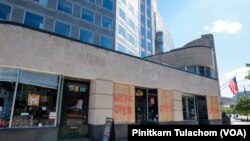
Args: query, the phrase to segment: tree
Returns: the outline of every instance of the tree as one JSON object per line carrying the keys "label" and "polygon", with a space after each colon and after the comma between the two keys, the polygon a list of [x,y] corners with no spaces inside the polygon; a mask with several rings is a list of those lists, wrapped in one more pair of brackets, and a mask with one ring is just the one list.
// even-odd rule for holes
{"label": "tree", "polygon": [[[245,79],[249,79],[250,81],[250,69],[247,76],[245,76]],[[245,64],[247,65],[245,66],[250,68],[250,64]]]}
{"label": "tree", "polygon": [[223,107],[222,106],[221,111],[226,113],[227,115],[231,115],[233,113],[233,109],[229,107]]}
{"label": "tree", "polygon": [[248,96],[242,96],[237,100],[235,108],[238,113],[246,114],[247,116],[247,120],[250,120],[248,119],[248,115],[250,112],[250,97]]}

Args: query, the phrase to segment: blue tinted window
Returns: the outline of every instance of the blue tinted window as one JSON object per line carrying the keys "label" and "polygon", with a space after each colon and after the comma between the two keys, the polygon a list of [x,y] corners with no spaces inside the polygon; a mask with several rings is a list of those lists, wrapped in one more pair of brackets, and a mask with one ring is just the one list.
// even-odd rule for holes
{"label": "blue tinted window", "polygon": [[143,51],[142,53],[141,51],[141,57],[145,57],[146,55],[147,54]]}
{"label": "blue tinted window", "polygon": [[146,53],[148,57],[149,56],[153,54],[151,53],[153,52],[149,51]]}
{"label": "blue tinted window", "polygon": [[134,23],[130,18],[129,20],[129,24],[132,29],[134,29]]}
{"label": "blue tinted window", "polygon": [[125,38],[126,31],[125,30],[123,27],[119,26],[119,34]]}
{"label": "blue tinted window", "polygon": [[145,39],[141,39],[141,46],[142,48],[146,48],[146,43]]}
{"label": "blue tinted window", "polygon": [[134,14],[134,7],[130,4],[129,3],[129,8],[130,12]]}
{"label": "blue tinted window", "polygon": [[140,8],[142,14],[143,13],[145,12],[145,5],[143,4],[141,4],[141,10]]}
{"label": "blue tinted window", "polygon": [[188,72],[196,73],[196,66],[187,66],[186,68]]}
{"label": "blue tinted window", "polygon": [[144,26],[145,24],[145,16],[141,15],[141,22]]}
{"label": "blue tinted window", "polygon": [[123,4],[124,3],[126,6],[126,0],[121,0]]}
{"label": "blue tinted window", "polygon": [[147,0],[147,7],[151,7],[151,0]]}
{"label": "blue tinted window", "polygon": [[48,0],[32,0],[44,6],[48,6],[47,5]]}
{"label": "blue tinted window", "polygon": [[109,29],[112,29],[112,24],[113,24],[112,20],[106,17],[102,16],[102,26]]}
{"label": "blue tinted window", "polygon": [[80,32],[79,40],[90,43],[93,43],[93,33],[89,31],[81,29]]}
{"label": "blue tinted window", "polygon": [[113,47],[113,40],[111,38],[103,36],[101,36],[101,41],[100,45],[103,47],[110,49],[114,48]]}
{"label": "blue tinted window", "polygon": [[118,47],[118,51],[123,52],[125,52],[125,47],[121,44],[119,42]]}
{"label": "blue tinted window", "polygon": [[11,8],[11,6],[0,3],[0,19],[7,20],[11,19],[10,18]]}
{"label": "blue tinted window", "polygon": [[44,29],[43,28],[44,17],[43,17],[39,15],[28,12],[26,12],[25,17],[24,24],[32,27]]}
{"label": "blue tinted window", "polygon": [[58,0],[57,10],[59,10],[69,14],[72,14],[72,6],[73,8],[72,3],[68,2],[65,0]]}
{"label": "blue tinted window", "polygon": [[121,9],[119,9],[119,16],[124,20],[126,20],[126,16],[125,12]]}
{"label": "blue tinted window", "polygon": [[134,45],[134,37],[133,36],[129,34],[129,42]]}
{"label": "blue tinted window", "polygon": [[60,22],[56,21],[55,26],[54,32],[61,35],[66,36],[68,36],[69,38],[70,34],[70,25]]}
{"label": "blue tinted window", "polygon": [[89,0],[90,2],[95,3],[95,0]]}
{"label": "blue tinted window", "polygon": [[146,36],[146,32],[145,27],[141,27],[141,35],[145,37]]}
{"label": "blue tinted window", "polygon": [[150,51],[152,51],[152,43],[148,42],[147,43],[147,49]]}
{"label": "blue tinted window", "polygon": [[94,22],[94,12],[84,8],[82,8],[82,12],[81,17],[82,19],[90,22]]}
{"label": "blue tinted window", "polygon": [[110,10],[113,10],[113,0],[103,0],[103,7]]}
{"label": "blue tinted window", "polygon": [[205,67],[201,66],[199,66],[198,69],[199,74],[203,76],[205,76]]}

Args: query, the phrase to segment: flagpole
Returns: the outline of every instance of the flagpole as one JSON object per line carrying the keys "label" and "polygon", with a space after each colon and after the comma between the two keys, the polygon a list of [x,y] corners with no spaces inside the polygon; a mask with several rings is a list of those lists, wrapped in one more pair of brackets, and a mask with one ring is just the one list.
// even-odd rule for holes
{"label": "flagpole", "polygon": [[228,79],[225,83],[222,83],[224,84],[220,86],[220,88],[224,86],[226,86],[226,84],[230,81],[235,77],[237,77],[235,76],[239,73],[235,74],[232,78]]}

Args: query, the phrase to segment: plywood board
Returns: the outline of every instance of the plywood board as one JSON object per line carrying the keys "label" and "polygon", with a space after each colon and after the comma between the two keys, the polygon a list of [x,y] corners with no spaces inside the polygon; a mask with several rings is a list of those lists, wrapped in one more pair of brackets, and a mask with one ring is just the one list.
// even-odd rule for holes
{"label": "plywood board", "polygon": [[119,124],[126,123],[134,123],[135,121],[135,109],[134,104],[135,106],[135,87],[131,85],[127,84],[118,83],[114,83],[113,103],[113,114],[114,122]]}
{"label": "plywood board", "polygon": [[172,93],[171,91],[162,89],[159,89],[158,92],[159,92],[158,95],[158,108],[159,112],[158,110],[159,116],[159,122],[162,122],[173,121],[173,108]]}

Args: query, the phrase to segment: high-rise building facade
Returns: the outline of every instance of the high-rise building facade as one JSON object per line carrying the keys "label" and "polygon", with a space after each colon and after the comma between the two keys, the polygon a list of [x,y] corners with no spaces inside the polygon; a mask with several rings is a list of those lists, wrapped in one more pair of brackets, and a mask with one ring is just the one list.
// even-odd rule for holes
{"label": "high-rise building facade", "polygon": [[139,56],[139,53],[140,51],[138,39],[139,39],[139,22],[138,13],[139,15],[138,7],[139,1],[137,0],[117,0],[116,3],[116,33],[115,38],[116,42],[115,49],[118,51],[122,52],[136,56]]}
{"label": "high-rise building facade", "polygon": [[155,54],[155,29],[159,26],[155,26],[156,20],[154,12],[156,8],[156,0],[17,0],[0,0],[0,19],[24,24],[36,28],[56,33],[62,36],[71,38],[102,47],[115,50],[132,55],[140,57],[149,56]]}
{"label": "high-rise building facade", "polygon": [[163,19],[158,11],[157,10],[154,12],[155,30],[155,54],[157,54],[169,51],[175,48],[174,45],[173,39],[172,39],[169,31]]}
{"label": "high-rise building facade", "polygon": [[56,33],[66,37],[68,37],[83,41],[91,44],[95,44],[105,48],[114,49],[115,39],[115,8],[115,1],[111,0],[17,0],[0,0],[0,19],[5,20],[21,23],[25,24],[25,25]]}
{"label": "high-rise building facade", "polygon": [[155,4],[156,6],[156,0],[140,0],[140,41],[141,57],[149,56],[154,54],[154,32],[153,25],[154,21],[153,16],[153,8]]}

